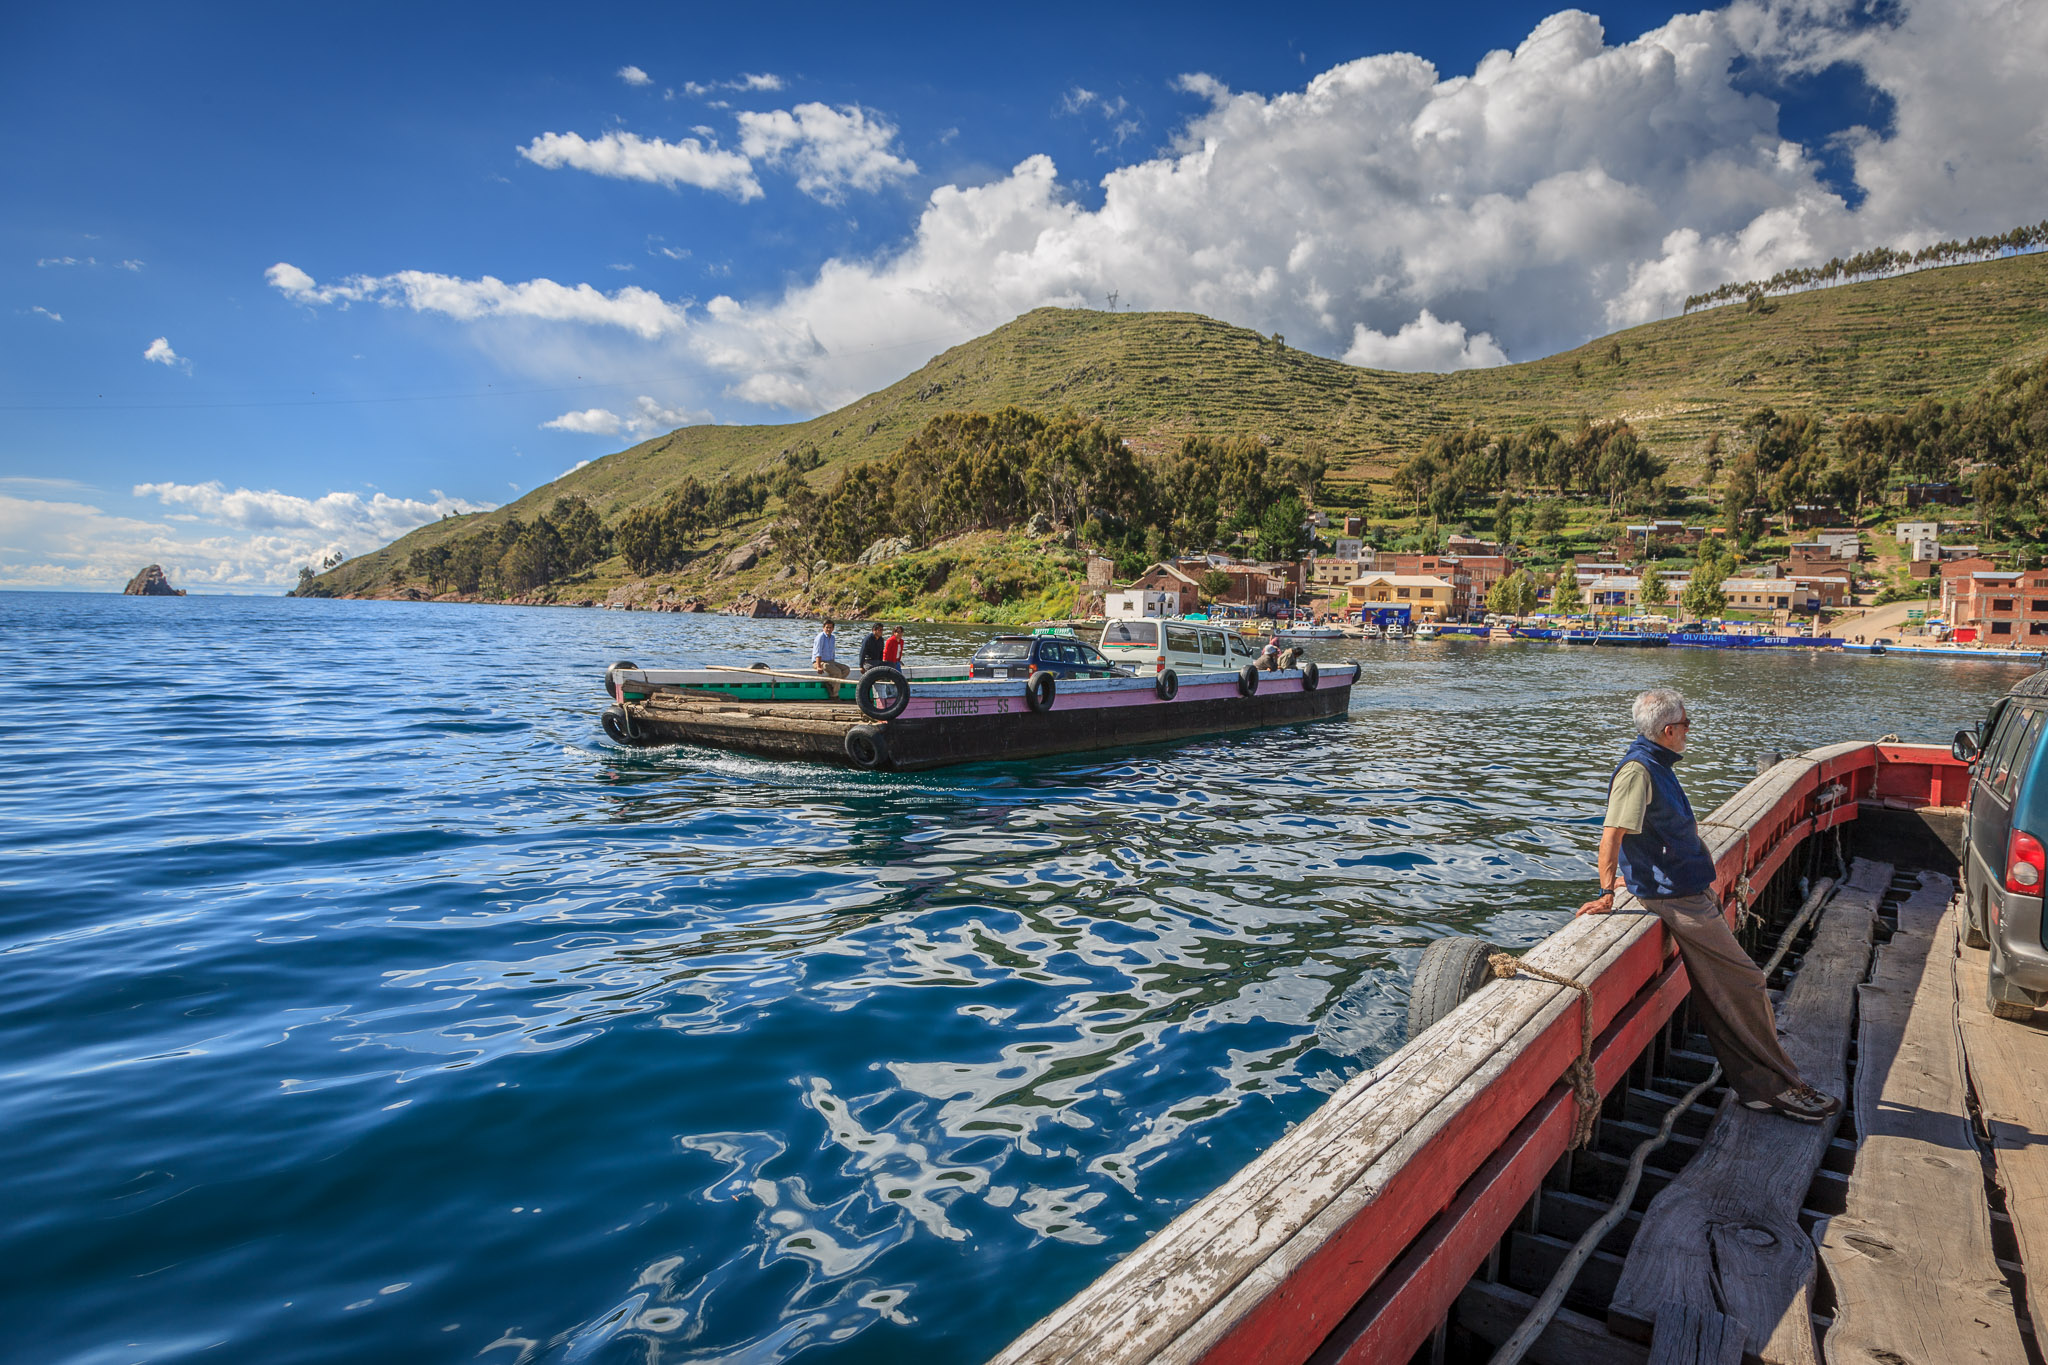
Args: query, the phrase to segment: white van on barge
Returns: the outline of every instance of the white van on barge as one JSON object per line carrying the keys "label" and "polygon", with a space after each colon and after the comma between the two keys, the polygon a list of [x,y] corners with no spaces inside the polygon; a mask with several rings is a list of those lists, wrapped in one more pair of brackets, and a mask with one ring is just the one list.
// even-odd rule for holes
{"label": "white van on barge", "polygon": [[1257,666],[1257,653],[1238,630],[1221,623],[1150,619],[1112,619],[1104,625],[1099,651],[1112,662],[1132,668],[1140,676],[1156,676],[1170,669],[1180,673],[1207,671],[1240,672],[1245,666]]}

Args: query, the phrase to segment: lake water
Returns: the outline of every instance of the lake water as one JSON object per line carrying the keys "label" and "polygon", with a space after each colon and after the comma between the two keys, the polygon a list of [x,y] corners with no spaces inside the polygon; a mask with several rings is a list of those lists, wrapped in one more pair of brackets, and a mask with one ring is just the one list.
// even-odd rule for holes
{"label": "lake water", "polygon": [[[804,659],[809,629],[796,622],[420,604],[0,593],[0,1205],[0,1305],[11,1358],[46,1362],[213,1361],[980,1361],[1262,1150],[1345,1078],[1401,1041],[1405,975],[1431,937],[1458,930],[1527,945],[1589,894],[1599,807],[1635,690],[1674,684],[1694,698],[1694,750],[1682,771],[1703,811],[1747,780],[1758,752],[1887,734],[1942,741],[2026,671],[2009,665],[1838,656],[1340,642],[1315,654],[1366,663],[1349,718],[1208,742],[892,777],[688,752],[622,753],[598,732],[603,666]],[[912,661],[961,656],[982,632],[912,627]]]}

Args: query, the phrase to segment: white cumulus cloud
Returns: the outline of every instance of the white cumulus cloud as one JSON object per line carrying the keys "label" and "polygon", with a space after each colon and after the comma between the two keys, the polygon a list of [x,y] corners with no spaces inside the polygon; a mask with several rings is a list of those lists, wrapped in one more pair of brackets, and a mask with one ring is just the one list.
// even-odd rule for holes
{"label": "white cumulus cloud", "polygon": [[543,428],[582,434],[613,435],[626,432],[638,435],[669,431],[683,426],[707,423],[713,419],[708,411],[672,407],[646,395],[640,395],[630,413],[622,415],[605,408],[593,408],[565,413],[541,424]]}
{"label": "white cumulus cloud", "polygon": [[740,147],[749,156],[794,171],[800,191],[826,202],[839,202],[846,189],[874,190],[886,182],[917,173],[915,163],[891,150],[898,134],[894,125],[856,104],[837,108],[811,101],[787,110],[739,113]]}
{"label": "white cumulus cloud", "polygon": [[1506,364],[1506,355],[1488,333],[1469,335],[1461,323],[1439,320],[1425,307],[1415,319],[1390,336],[1357,324],[1351,345],[1342,358],[1349,364],[1386,370],[1444,372]]}
{"label": "white cumulus cloud", "polygon": [[[1072,197],[1049,156],[1028,156],[988,184],[938,186],[893,250],[828,260],[808,276],[762,296],[713,298],[683,326],[682,307],[648,295],[648,323],[631,330],[735,400],[817,412],[890,382],[938,351],[1041,305],[1095,305],[1112,290],[1138,309],[1188,309],[1285,336],[1295,346],[1375,364],[1475,365],[1541,356],[1620,326],[1676,312],[1688,292],[1882,244],[1908,247],[2037,220],[2048,137],[2048,89],[2037,56],[2048,51],[2048,5],[1994,0],[1739,0],[1725,8],[1679,16],[1629,42],[1611,43],[1592,14],[1566,9],[1462,73],[1399,52],[1358,58],[1277,93],[1236,91],[1197,73],[1181,84],[1207,101],[1157,155],[1123,164],[1101,178],[1099,204]],[[740,116],[739,161],[788,170],[821,199],[911,175],[888,124],[863,109],[811,105]],[[1858,73],[1889,101],[1883,126],[1841,131],[1832,149],[1792,141],[1764,90],[1772,80],[1833,69]],[[447,298],[571,287],[433,278]],[[343,285],[421,307],[401,275]],[[1831,150],[1845,156],[1855,191],[1845,195],[1826,169]],[[1066,103],[1100,116],[1111,101],[1075,90]],[[623,299],[593,292],[592,310],[631,311]],[[608,157],[629,161],[624,133]]]}
{"label": "white cumulus cloud", "polygon": [[475,281],[422,271],[403,271],[383,276],[356,275],[323,287],[299,267],[281,261],[266,270],[266,280],[289,299],[304,304],[341,304],[365,302],[440,314],[463,321],[508,317],[622,328],[650,341],[685,327],[686,305],[667,301],[653,291],[631,286],[607,293],[586,284],[568,286],[543,278],[510,285],[489,275]]}
{"label": "white cumulus cloud", "polygon": [[582,434],[615,435],[623,428],[623,420],[619,414],[604,408],[590,408],[564,413],[541,424],[543,428]]}
{"label": "white cumulus cloud", "polygon": [[572,168],[603,176],[672,186],[682,184],[725,194],[745,202],[764,194],[748,157],[693,138],[670,142],[615,130],[590,141],[575,133],[545,133],[518,151],[522,157],[546,169]]}
{"label": "white cumulus cloud", "polygon": [[629,64],[619,68],[616,74],[620,80],[630,86],[645,86],[651,83],[651,77],[641,68],[636,65]]}
{"label": "white cumulus cloud", "polygon": [[162,364],[168,367],[190,369],[190,360],[176,353],[165,337],[159,336],[150,343],[143,353],[143,358],[149,362]]}
{"label": "white cumulus cloud", "polygon": [[[359,555],[445,513],[488,510],[488,506],[435,494],[427,500],[338,492],[314,498],[221,485],[162,483],[136,485],[133,498],[174,510],[158,515],[111,511],[106,497],[64,481],[8,479],[0,489],[0,587],[54,587],[116,590],[146,564],[160,563],[175,586],[202,589],[279,589],[295,583],[299,566],[318,563],[332,554]],[[48,495],[60,490],[84,495],[67,499]]]}

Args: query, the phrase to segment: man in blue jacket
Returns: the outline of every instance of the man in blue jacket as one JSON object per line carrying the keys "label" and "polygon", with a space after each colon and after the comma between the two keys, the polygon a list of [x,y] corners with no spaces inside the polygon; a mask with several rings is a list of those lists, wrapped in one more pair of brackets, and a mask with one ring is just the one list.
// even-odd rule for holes
{"label": "man in blue jacket", "polygon": [[1839,1111],[1840,1101],[1805,1084],[1778,1039],[1764,975],[1733,936],[1713,889],[1716,869],[1674,768],[1687,746],[1691,724],[1684,696],[1673,689],[1656,689],[1637,696],[1631,714],[1639,733],[1611,777],[1598,864],[1603,895],[1579,908],[1580,915],[1611,912],[1617,887],[1624,886],[1663,922],[1676,941],[1690,981],[1694,1008],[1736,1097],[1750,1108],[1816,1123]]}

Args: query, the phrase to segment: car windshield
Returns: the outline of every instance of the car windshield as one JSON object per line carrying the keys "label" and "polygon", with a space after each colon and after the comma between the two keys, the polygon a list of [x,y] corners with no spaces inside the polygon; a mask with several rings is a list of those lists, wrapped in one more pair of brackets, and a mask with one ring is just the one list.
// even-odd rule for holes
{"label": "car windshield", "polygon": [[1103,646],[1128,645],[1156,645],[1158,640],[1158,627],[1156,623],[1147,621],[1113,621],[1105,628],[1102,640]]}
{"label": "car windshield", "polygon": [[1022,662],[1030,658],[1031,642],[1027,640],[997,640],[984,645],[975,653],[974,662],[988,664]]}

